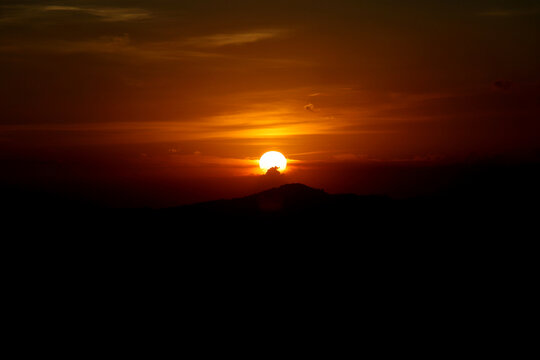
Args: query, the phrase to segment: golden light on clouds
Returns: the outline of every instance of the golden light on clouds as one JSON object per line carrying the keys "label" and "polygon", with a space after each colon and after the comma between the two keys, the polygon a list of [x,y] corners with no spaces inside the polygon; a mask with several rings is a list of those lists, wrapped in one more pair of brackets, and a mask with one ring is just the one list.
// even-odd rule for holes
{"label": "golden light on clouds", "polygon": [[191,45],[199,47],[218,47],[230,45],[239,45],[252,43],[263,40],[278,37],[286,33],[286,31],[279,29],[272,29],[270,30],[257,30],[238,33],[220,34],[216,34],[191,38],[185,41],[185,45]]}
{"label": "golden light on clouds", "polygon": [[140,20],[150,18],[151,14],[147,11],[135,8],[118,8],[104,7],[100,8],[68,6],[51,5],[43,7],[43,11],[50,12],[71,12],[87,14],[98,17],[103,21],[115,22]]}

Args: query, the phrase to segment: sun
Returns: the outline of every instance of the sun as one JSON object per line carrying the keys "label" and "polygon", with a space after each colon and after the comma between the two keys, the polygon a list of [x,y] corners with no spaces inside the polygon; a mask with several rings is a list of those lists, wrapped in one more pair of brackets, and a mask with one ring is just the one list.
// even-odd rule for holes
{"label": "sun", "polygon": [[266,172],[271,168],[276,167],[281,172],[285,170],[287,165],[287,160],[284,155],[279,152],[275,151],[269,151],[262,155],[259,161],[259,165],[262,170]]}

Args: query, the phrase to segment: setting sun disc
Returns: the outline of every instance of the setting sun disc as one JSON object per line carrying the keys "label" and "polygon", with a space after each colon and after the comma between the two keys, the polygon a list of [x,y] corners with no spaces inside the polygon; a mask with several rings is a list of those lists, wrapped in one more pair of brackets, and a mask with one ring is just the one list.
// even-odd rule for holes
{"label": "setting sun disc", "polygon": [[262,155],[259,161],[259,166],[263,171],[267,171],[271,168],[275,167],[281,172],[285,170],[287,165],[287,160],[284,155],[279,152],[275,151],[269,151]]}

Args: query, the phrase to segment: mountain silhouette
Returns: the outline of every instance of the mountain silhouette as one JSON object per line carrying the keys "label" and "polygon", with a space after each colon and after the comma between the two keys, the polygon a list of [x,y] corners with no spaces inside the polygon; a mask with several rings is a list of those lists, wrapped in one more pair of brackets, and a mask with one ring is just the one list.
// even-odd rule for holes
{"label": "mountain silhouette", "polygon": [[168,223],[182,223],[188,228],[196,228],[208,233],[222,230],[227,233],[240,234],[244,237],[262,233],[265,238],[274,238],[292,237],[309,238],[326,233],[330,237],[357,231],[356,226],[363,226],[365,234],[381,227],[376,224],[390,219],[395,207],[395,201],[385,196],[362,196],[351,194],[330,194],[321,189],[317,189],[298,183],[293,183],[274,188],[244,197],[205,202],[154,211],[154,217],[161,221],[166,218]]}
{"label": "mountain silhouette", "polygon": [[13,201],[4,203],[4,221],[18,231],[38,234],[49,231],[61,232],[69,237],[99,239],[110,236],[128,240],[133,238],[186,240],[194,237],[223,237],[228,234],[250,238],[263,236],[280,240],[284,236],[303,239],[323,236],[355,239],[364,243],[379,238],[388,238],[398,242],[408,239],[463,241],[467,237],[489,239],[488,233],[500,235],[506,233],[508,238],[526,232],[529,224],[535,224],[535,212],[527,212],[521,196],[505,196],[502,192],[470,190],[472,186],[463,186],[429,196],[397,199],[382,195],[331,194],[321,189],[316,189],[303,184],[295,183],[284,185],[243,197],[211,201],[160,209],[143,208],[119,209],[105,208],[77,202],[63,201],[54,195],[10,192]]}
{"label": "mountain silhouette", "polygon": [[379,205],[388,203],[390,199],[384,196],[360,196],[352,194],[341,194],[337,195],[329,194],[321,189],[315,189],[303,184],[294,183],[284,185],[244,197],[227,200],[218,200],[171,208],[163,210],[164,213],[178,213],[215,216],[219,215],[227,217],[244,216],[255,218],[296,216],[301,217],[340,212],[351,207]]}

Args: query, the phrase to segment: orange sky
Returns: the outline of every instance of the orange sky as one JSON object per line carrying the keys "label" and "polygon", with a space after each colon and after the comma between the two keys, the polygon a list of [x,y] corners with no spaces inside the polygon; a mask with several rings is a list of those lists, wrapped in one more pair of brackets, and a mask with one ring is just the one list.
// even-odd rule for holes
{"label": "orange sky", "polygon": [[[463,4],[452,1],[135,1],[3,1],[0,7],[0,159],[4,164],[0,182],[62,188],[66,184],[98,193],[133,187],[123,197],[133,199],[133,204],[169,205],[221,196],[234,196],[264,185],[256,161],[266,150],[281,150],[291,161],[284,181],[300,181],[335,191],[392,192],[396,185],[374,175],[373,166],[431,166],[501,156],[524,160],[538,155],[540,106],[540,29],[540,8],[536,1],[477,1]],[[146,185],[163,189],[163,194],[155,195]],[[378,178],[367,185],[369,176]]]}

